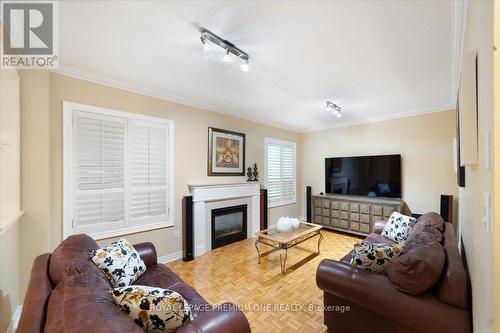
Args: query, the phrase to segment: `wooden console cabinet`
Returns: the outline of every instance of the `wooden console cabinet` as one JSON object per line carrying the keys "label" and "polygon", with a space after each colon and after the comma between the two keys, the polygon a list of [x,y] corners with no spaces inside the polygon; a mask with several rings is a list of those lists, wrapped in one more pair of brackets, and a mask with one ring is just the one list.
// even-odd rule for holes
{"label": "wooden console cabinet", "polygon": [[313,195],[313,222],[322,225],[326,228],[361,235],[367,235],[371,232],[374,221],[388,218],[394,211],[401,212],[403,207],[403,201],[399,199],[372,197],[339,195],[333,194],[325,195]]}

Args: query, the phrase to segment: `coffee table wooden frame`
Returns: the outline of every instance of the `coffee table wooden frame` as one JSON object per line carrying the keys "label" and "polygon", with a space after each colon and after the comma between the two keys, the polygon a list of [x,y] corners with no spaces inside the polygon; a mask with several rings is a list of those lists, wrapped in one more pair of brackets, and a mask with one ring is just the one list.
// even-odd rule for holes
{"label": "coffee table wooden frame", "polygon": [[287,251],[288,249],[301,243],[316,236],[319,236],[317,247],[318,247],[318,255],[320,252],[320,245],[323,239],[323,236],[320,231],[323,227],[323,226],[316,224],[304,222],[300,223],[310,226],[310,228],[294,236],[287,239],[282,239],[276,238],[265,233],[273,230],[277,230],[277,228],[271,228],[263,230],[256,232],[257,239],[255,242],[255,247],[257,251],[258,255],[258,261],[259,265],[261,256],[260,251],[258,245],[260,243],[265,244],[272,247],[277,250],[280,250],[280,264],[281,274],[284,275],[286,271],[286,267]]}

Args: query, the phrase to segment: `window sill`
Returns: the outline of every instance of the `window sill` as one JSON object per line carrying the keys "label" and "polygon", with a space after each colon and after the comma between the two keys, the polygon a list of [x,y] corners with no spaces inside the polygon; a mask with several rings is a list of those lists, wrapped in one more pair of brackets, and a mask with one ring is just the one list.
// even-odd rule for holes
{"label": "window sill", "polygon": [[294,201],[278,202],[280,203],[269,204],[268,206],[269,208],[273,208],[283,206],[291,205],[296,204],[296,200],[292,200]]}
{"label": "window sill", "polygon": [[125,228],[118,230],[102,232],[88,235],[95,240],[101,240],[106,239],[123,236],[131,234],[138,233],[160,229],[167,228],[176,226],[175,224],[170,222],[163,222],[147,225],[142,226]]}

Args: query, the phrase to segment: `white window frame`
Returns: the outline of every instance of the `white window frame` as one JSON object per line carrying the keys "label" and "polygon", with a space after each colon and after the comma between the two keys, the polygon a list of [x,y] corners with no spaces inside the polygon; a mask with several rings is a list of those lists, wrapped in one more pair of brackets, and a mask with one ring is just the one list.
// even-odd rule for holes
{"label": "white window frame", "polygon": [[297,200],[297,155],[296,144],[295,142],[278,139],[267,137],[265,137],[264,149],[265,153],[265,184],[267,188],[268,182],[268,144],[275,144],[292,146],[295,154],[294,167],[294,189],[293,187],[294,192],[294,196],[292,200],[285,200],[278,202],[272,204],[268,202],[268,207],[273,208],[271,207],[276,207],[294,204],[296,204]]}
{"label": "white window frame", "polygon": [[[174,191],[175,184],[174,179],[174,121],[168,119],[143,115],[87,105],[65,101],[63,101],[63,237],[66,238],[74,233],[73,218],[73,197],[74,193],[73,184],[73,113],[76,111],[82,111],[107,116],[119,117],[131,120],[139,120],[165,124],[168,126],[167,188],[168,220],[146,224],[118,228],[114,230],[92,233],[88,235],[97,240],[168,227],[173,227],[175,224]],[[126,152],[125,156],[124,187],[125,196],[129,196],[127,174],[129,154],[125,148]],[[125,214],[125,219],[128,220],[128,206],[126,200],[124,204]],[[128,135],[126,135],[126,147],[128,144]],[[128,130],[128,126],[126,126],[126,133]]]}

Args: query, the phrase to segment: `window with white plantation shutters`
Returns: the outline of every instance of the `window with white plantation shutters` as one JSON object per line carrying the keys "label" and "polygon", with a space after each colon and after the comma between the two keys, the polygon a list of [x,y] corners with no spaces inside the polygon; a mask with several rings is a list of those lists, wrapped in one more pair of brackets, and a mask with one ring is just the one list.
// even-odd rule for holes
{"label": "window with white plantation shutters", "polygon": [[266,185],[268,192],[269,207],[295,203],[296,201],[296,143],[275,139],[265,138],[266,162]]}
{"label": "window with white plantation shutters", "polygon": [[96,238],[104,238],[173,225],[173,219],[171,208],[173,172],[170,153],[173,146],[173,123],[167,119],[149,117],[66,102],[64,106],[64,233],[65,237],[78,233],[86,233]]}

